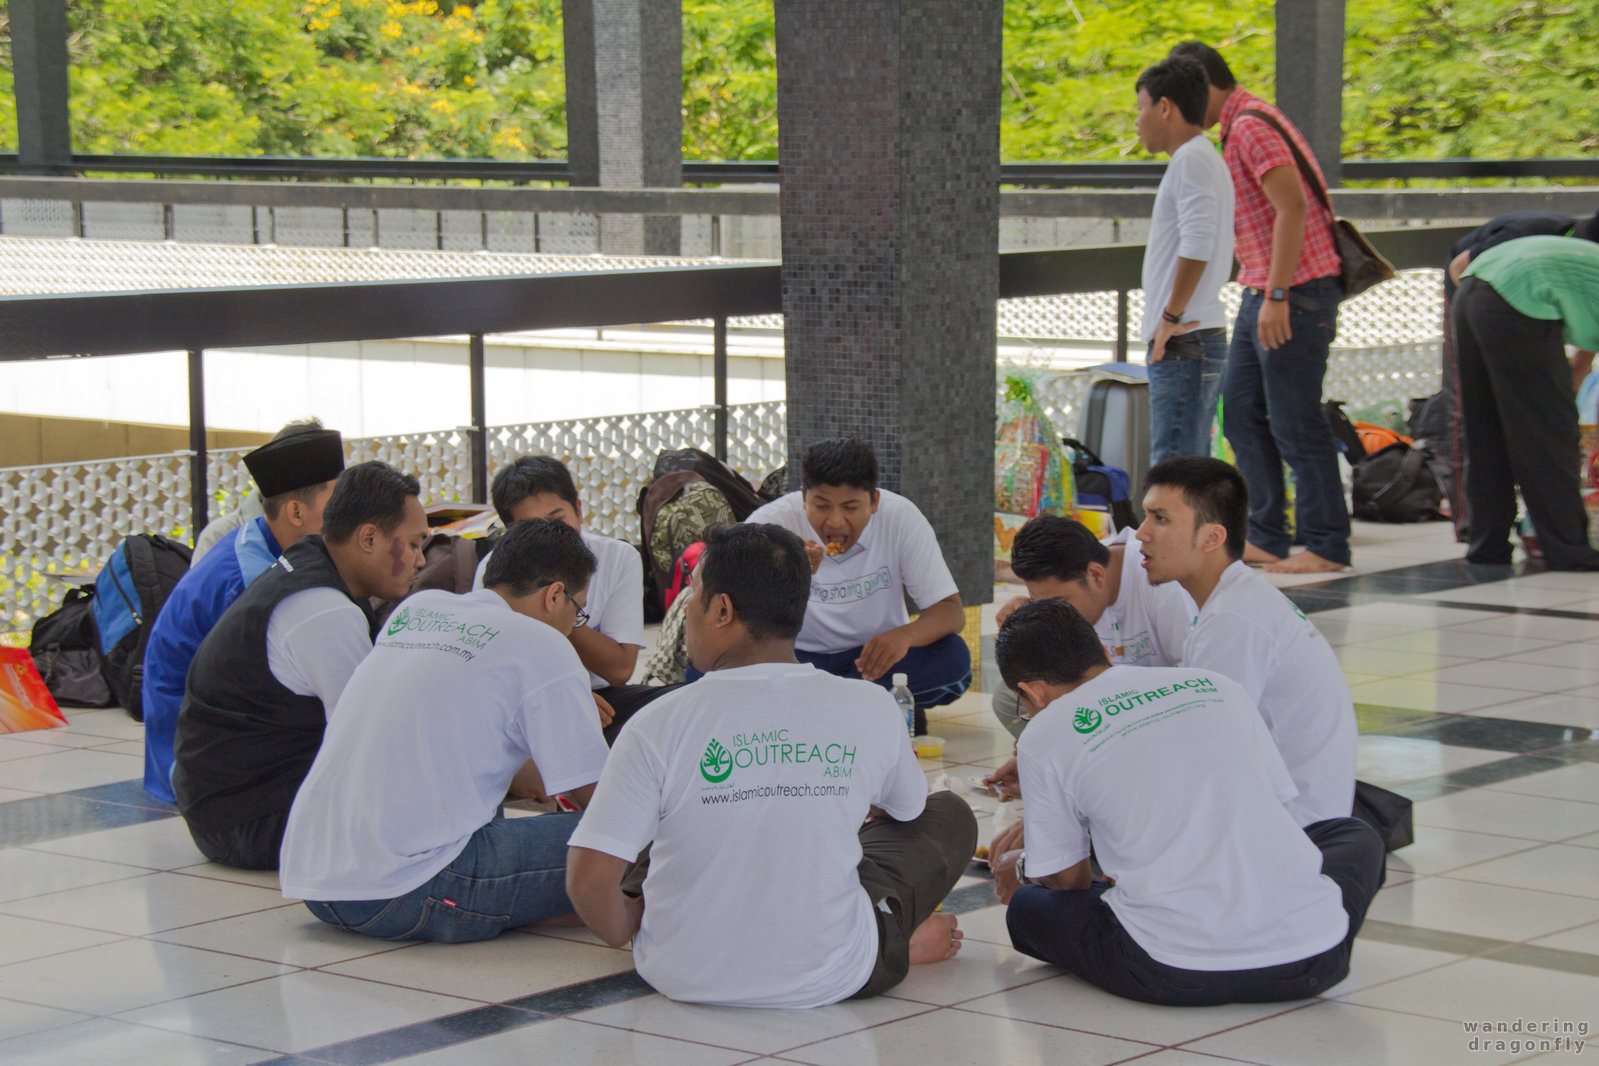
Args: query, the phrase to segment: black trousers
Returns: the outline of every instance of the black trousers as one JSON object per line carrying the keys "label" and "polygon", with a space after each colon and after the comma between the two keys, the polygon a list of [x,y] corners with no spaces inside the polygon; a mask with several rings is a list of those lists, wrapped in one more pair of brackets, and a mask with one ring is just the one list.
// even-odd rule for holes
{"label": "black trousers", "polygon": [[199,851],[212,861],[237,868],[257,870],[277,870],[279,866],[279,854],[290,810],[286,808],[222,831],[210,833],[197,832],[190,826],[191,836]]}
{"label": "black trousers", "polygon": [[1467,494],[1472,522],[1466,560],[1482,564],[1509,564],[1512,560],[1511,536],[1516,514],[1516,490],[1519,486],[1549,569],[1599,569],[1599,553],[1589,546],[1586,514],[1580,490],[1579,434],[1573,388],[1559,321],[1536,320],[1518,312],[1487,283],[1469,276],[1460,283],[1451,311],[1467,460]]}
{"label": "black trousers", "polygon": [[1121,925],[1110,906],[1099,897],[1110,886],[1102,881],[1085,891],[1056,891],[1034,885],[1023,885],[1013,897],[1007,912],[1007,925],[1016,950],[1069,971],[1112,994],[1147,1003],[1177,1006],[1210,1006],[1238,1002],[1280,1002],[1314,997],[1347,976],[1351,947],[1369,905],[1385,878],[1385,851],[1381,840],[1367,824],[1352,818],[1336,818],[1313,824],[1304,830],[1323,855],[1322,872],[1339,886],[1350,925],[1345,940],[1316,956],[1279,965],[1236,971],[1198,971],[1169,966],[1153,959]]}
{"label": "black trousers", "polygon": [[612,721],[603,731],[607,745],[613,745],[622,728],[635,713],[659,697],[680,687],[680,683],[666,686],[635,685],[610,686],[596,690],[595,694],[606,700],[615,712]]}

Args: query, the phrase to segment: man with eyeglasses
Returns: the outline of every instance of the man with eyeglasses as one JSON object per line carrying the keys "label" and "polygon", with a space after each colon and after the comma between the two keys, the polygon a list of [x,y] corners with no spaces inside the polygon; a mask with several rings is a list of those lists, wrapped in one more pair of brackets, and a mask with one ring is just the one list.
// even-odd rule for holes
{"label": "man with eyeglasses", "polygon": [[494,551],[483,588],[461,596],[438,590],[418,592],[402,603],[383,627],[371,654],[352,676],[289,818],[280,862],[282,891],[330,924],[380,939],[454,942],[487,939],[508,928],[568,915],[572,909],[564,889],[567,842],[580,817],[576,812],[506,819],[499,807],[514,777],[536,771],[549,795],[564,794],[578,809],[586,806],[607,754],[584,666],[568,637],[585,615],[584,600],[596,560],[577,531],[556,519],[515,523]]}

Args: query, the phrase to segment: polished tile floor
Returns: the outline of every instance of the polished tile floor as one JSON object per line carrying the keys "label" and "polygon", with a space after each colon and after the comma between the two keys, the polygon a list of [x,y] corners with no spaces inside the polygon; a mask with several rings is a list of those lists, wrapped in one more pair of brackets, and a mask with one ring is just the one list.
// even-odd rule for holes
{"label": "polished tile floor", "polygon": [[[968,933],[958,960],[917,970],[887,997],[800,1013],[678,1006],[652,993],[632,972],[630,956],[577,931],[514,932],[480,945],[388,945],[332,930],[277,894],[275,876],[239,872],[203,862],[170,809],[144,797],[139,727],[118,710],[71,712],[69,729],[0,738],[0,1063],[143,1063],[640,1063],[983,1064],[1303,1064],[1551,1062],[1572,1060],[1599,1019],[1599,577],[1467,568],[1443,524],[1402,527],[1357,526],[1355,572],[1283,584],[1337,647],[1361,709],[1361,776],[1416,799],[1417,843],[1391,856],[1388,882],[1370,912],[1348,980],[1310,1003],[1165,1010],[1118,1000],[1012,951],[990,885],[975,870],[947,902]],[[996,766],[1012,749],[979,693],[933,714],[933,730],[948,739],[944,760],[925,762],[930,781],[963,779]],[[988,835],[993,805],[968,790]]]}

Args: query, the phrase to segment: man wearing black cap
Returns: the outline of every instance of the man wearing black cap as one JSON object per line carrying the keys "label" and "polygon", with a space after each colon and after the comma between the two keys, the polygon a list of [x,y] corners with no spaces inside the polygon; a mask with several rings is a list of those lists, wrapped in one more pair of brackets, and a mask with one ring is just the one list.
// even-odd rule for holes
{"label": "man wearing black cap", "polygon": [[352,674],[372,649],[370,598],[391,599],[405,595],[423,564],[421,545],[429,533],[416,479],[375,460],[353,466],[341,474],[325,507],[322,534],[306,536],[291,547],[229,607],[197,649],[188,676],[174,740],[173,792],[198,850],[214,861],[247,869],[275,869],[291,803],[321,745],[325,725]]}
{"label": "man wearing black cap", "polygon": [[287,425],[273,440],[245,456],[244,461],[259,489],[263,514],[225,534],[217,543],[218,549],[194,564],[173,589],[150,634],[144,661],[143,708],[145,727],[145,790],[168,803],[174,799],[170,778],[173,764],[173,740],[187,673],[197,648],[230,604],[289,547],[305,536],[322,532],[322,511],[344,466],[341,435],[314,422]]}

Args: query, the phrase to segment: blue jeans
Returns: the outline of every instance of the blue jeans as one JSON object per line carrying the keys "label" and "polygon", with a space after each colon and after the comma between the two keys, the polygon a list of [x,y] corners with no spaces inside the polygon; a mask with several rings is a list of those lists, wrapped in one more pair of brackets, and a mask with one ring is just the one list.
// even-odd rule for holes
{"label": "blue jeans", "polygon": [[1256,335],[1257,317],[1264,298],[1257,290],[1246,289],[1235,324],[1223,383],[1224,431],[1251,498],[1248,541],[1272,555],[1287,556],[1294,538],[1288,531],[1283,463],[1292,468],[1296,489],[1295,530],[1309,551],[1336,564],[1348,565],[1350,524],[1334,442],[1322,409],[1322,389],[1341,293],[1336,277],[1314,279],[1289,290],[1290,340],[1270,352],[1259,346]]}
{"label": "blue jeans", "polygon": [[[948,634],[929,645],[911,648],[904,657],[874,682],[885,689],[892,689],[892,674],[905,673],[918,710],[944,705],[958,698],[969,688],[971,681],[971,661],[970,652],[960,634]],[[796,650],[796,656],[800,662],[812,664],[834,676],[857,679],[861,676],[853,663],[862,654],[863,646],[832,653],[821,653]]]}
{"label": "blue jeans", "polygon": [[567,843],[581,816],[573,812],[509,819],[499,816],[473,834],[459,856],[429,881],[402,896],[387,900],[334,902],[306,901],[307,908],[319,919],[347,930],[380,939],[460,942],[490,939],[509,928],[571,913],[573,908],[565,891]]}
{"label": "blue jeans", "polygon": [[1152,430],[1151,465],[1177,456],[1202,456],[1210,454],[1210,434],[1227,358],[1226,330],[1219,328],[1194,331],[1173,340],[1181,343],[1169,344],[1162,360],[1148,364]]}

